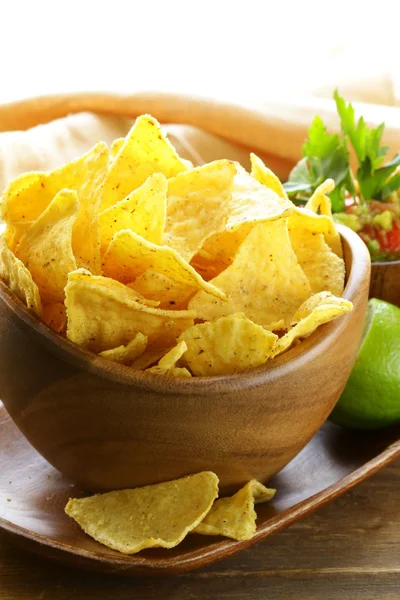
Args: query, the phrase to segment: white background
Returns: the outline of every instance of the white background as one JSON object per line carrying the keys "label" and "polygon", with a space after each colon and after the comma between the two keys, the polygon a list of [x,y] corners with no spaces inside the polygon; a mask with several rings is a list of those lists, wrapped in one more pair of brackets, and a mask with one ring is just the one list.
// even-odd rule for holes
{"label": "white background", "polygon": [[396,74],[399,51],[399,8],[396,2],[383,1],[370,3],[366,0],[326,1],[198,0],[88,1],[43,1],[0,0],[0,101],[4,102],[28,96],[54,92],[96,90],[133,91],[139,89],[155,89],[183,91],[240,98],[262,98],[277,94],[294,95],[304,90],[324,88],[325,84],[344,79],[350,80],[387,72]]}

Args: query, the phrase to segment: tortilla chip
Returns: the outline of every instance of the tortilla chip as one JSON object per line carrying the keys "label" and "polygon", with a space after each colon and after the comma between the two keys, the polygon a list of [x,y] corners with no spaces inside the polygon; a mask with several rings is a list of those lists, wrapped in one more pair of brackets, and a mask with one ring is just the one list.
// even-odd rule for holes
{"label": "tortilla chip", "polygon": [[293,325],[285,335],[278,340],[273,352],[274,357],[290,348],[294,341],[300,338],[307,338],[321,325],[326,323],[349,312],[353,309],[353,304],[349,301],[342,298],[338,298],[327,292],[322,292],[311,297],[297,310],[292,319]]}
{"label": "tortilla chip", "polygon": [[308,201],[306,205],[307,209],[317,213],[329,216],[332,216],[332,210],[330,198],[326,195],[334,190],[335,184],[333,179],[326,179],[322,184],[318,186],[311,197]]}
{"label": "tortilla chip", "polygon": [[44,305],[43,309],[42,320],[52,329],[59,334],[64,334],[66,330],[66,311],[65,306],[63,302],[53,303]]}
{"label": "tortilla chip", "polygon": [[146,298],[146,299],[159,301],[159,308],[164,308],[172,310],[179,310],[186,309],[190,299],[196,292],[198,288],[183,283],[179,283],[173,279],[167,276],[148,269],[131,284],[128,285]]}
{"label": "tortilla chip", "polygon": [[221,318],[213,322],[198,324],[183,332],[178,341],[184,341],[187,345],[187,350],[184,355],[184,359],[194,375],[208,376],[213,375],[226,375],[241,371],[264,364],[272,355],[273,349],[278,339],[276,335],[247,319],[243,313],[240,313]]}
{"label": "tortilla chip", "polygon": [[294,210],[294,206],[288,198],[284,197],[282,198],[271,189],[267,188],[261,184],[241,167],[237,165],[237,172],[234,180],[230,205],[230,212],[227,224],[226,229],[234,231],[240,227],[245,223],[256,223],[273,220],[289,216]]}
{"label": "tortilla chip", "polygon": [[328,305],[334,305],[340,307],[346,307],[351,309],[352,303],[340,297],[340,298],[333,296],[330,292],[324,291],[319,293],[314,294],[301,305],[292,317],[291,324],[292,325],[296,324],[310,315],[317,307]]}
{"label": "tortilla chip", "polygon": [[163,349],[156,348],[152,348],[147,350],[138,358],[130,365],[134,370],[145,370],[154,365],[165,355],[173,348],[161,348]]}
{"label": "tortilla chip", "polygon": [[188,169],[162,132],[160,124],[152,117],[148,115],[143,115],[137,118],[134,125],[126,137],[110,167],[104,189],[102,208],[104,210],[114,205],[143,184],[149,176],[155,173],[161,173],[167,178],[171,178]]}
{"label": "tortilla chip", "polygon": [[146,348],[148,339],[146,336],[139,332],[126,346],[122,345],[112,349],[100,352],[99,355],[112,361],[128,366],[132,365],[137,358],[143,354]]}
{"label": "tortilla chip", "polygon": [[284,189],[282,184],[278,178],[263,162],[260,158],[253,153],[250,153],[251,169],[251,175],[260,183],[275,192],[279,197],[288,201],[288,197]]}
{"label": "tortilla chip", "polygon": [[209,511],[218,493],[218,478],[213,472],[203,472],[185,478],[140,488],[116,491],[80,499],[70,499],[64,511],[77,522],[88,535],[110,548],[126,554],[134,554],[145,548],[157,547],[172,548],[179,544],[201,521]]}
{"label": "tortilla chip", "polygon": [[186,351],[187,350],[187,346],[185,342],[181,341],[173,348],[159,361],[158,366],[159,367],[167,370],[176,367],[177,363]]}
{"label": "tortilla chip", "polygon": [[327,291],[337,296],[341,296],[344,290],[345,268],[344,261],[335,254],[326,243],[323,234],[311,232],[305,229],[290,229],[289,233],[292,246],[301,267],[308,278],[311,288],[313,294],[323,291]]}
{"label": "tortilla chip", "polygon": [[191,263],[198,272],[207,280],[212,279],[218,275],[230,265],[231,265],[235,257],[240,246],[254,227],[254,223],[244,223],[242,226],[234,231],[223,231],[215,234],[206,240],[199,253],[194,256]]}
{"label": "tortilla chip", "polygon": [[326,242],[335,254],[341,258],[343,257],[343,253],[341,241],[339,233],[337,232],[336,225],[333,219],[332,214],[331,200],[326,194],[330,193],[334,189],[335,185],[333,179],[328,179],[317,188],[312,196],[308,201],[305,207],[306,211],[314,212],[319,219],[324,218],[329,220],[331,226],[329,230],[324,233]]}
{"label": "tortilla chip", "polygon": [[7,245],[3,234],[0,238],[0,278],[10,289],[28,308],[32,310],[40,317],[42,314],[42,305],[38,287],[33,280],[30,272],[25,266],[14,254]]}
{"label": "tortilla chip", "polygon": [[201,276],[174,250],[166,246],[159,246],[151,243],[130,230],[123,230],[115,234],[103,258],[103,270],[104,274],[119,281],[127,283],[132,281],[149,269],[172,279],[178,283],[205,290],[214,296],[223,300],[226,295],[211,284],[202,280]]}
{"label": "tortilla chip", "polygon": [[51,303],[64,302],[64,288],[67,282],[69,272],[75,270],[77,266],[72,247],[72,231],[78,215],[79,205],[77,193],[70,190],[62,190],[55,197],[38,219],[27,228],[16,247],[16,254],[29,270],[40,291],[41,297],[44,303]]}
{"label": "tortilla chip", "polygon": [[208,238],[203,245],[200,252],[193,259],[193,265],[206,275],[214,273],[214,277],[221,272],[232,263],[240,246],[257,223],[274,220],[292,214],[294,210],[294,205],[285,195],[281,197],[273,189],[269,189],[260,183],[240,166],[236,165],[237,172],[234,179],[229,209],[229,217],[224,231],[217,232]]}
{"label": "tortilla chip", "polygon": [[195,528],[194,533],[198,533],[204,535],[222,535],[240,541],[251,539],[254,535],[256,531],[256,521],[257,515],[254,509],[254,504],[268,501],[274,497],[275,493],[275,489],[268,489],[256,480],[251,480],[232,497],[220,498],[215,501],[211,509],[200,524]]}
{"label": "tortilla chip", "polygon": [[27,229],[46,209],[60,191],[64,189],[72,190],[77,192],[79,201],[79,212],[74,226],[72,243],[78,267],[86,267],[95,274],[100,273],[100,244],[98,218],[97,214],[100,206],[103,190],[104,181],[107,173],[109,160],[109,151],[106,143],[100,142],[85,155],[51,172],[42,173],[38,172],[24,174],[12,181],[4,192],[1,203],[1,208],[4,220],[14,228],[13,237],[13,243],[14,247]]}
{"label": "tortilla chip", "polygon": [[192,377],[191,373],[185,368],[176,367],[176,365],[186,351],[187,347],[186,343],[183,341],[178,343],[175,347],[168,351],[160,360],[157,365],[151,368],[147,369],[147,371],[161,375],[170,375],[178,377]]}
{"label": "tortilla chip", "polygon": [[287,225],[287,218],[256,224],[240,247],[232,264],[210,282],[228,295],[228,302],[222,302],[203,291],[198,292],[189,302],[189,308],[195,309],[200,319],[211,320],[238,312],[244,312],[249,319],[267,329],[273,330],[275,324],[283,319],[288,326],[296,309],[311,295],[310,284],[299,264],[290,242]]}
{"label": "tortilla chip", "polygon": [[174,367],[170,369],[164,369],[158,366],[155,366],[145,370],[148,372],[164,376],[183,377],[192,377],[192,376],[189,370],[185,368]]}
{"label": "tortilla chip", "polygon": [[153,174],[140,187],[136,189],[126,198],[100,214],[101,250],[104,254],[115,233],[121,230],[129,229],[151,242],[161,244],[165,224],[166,210],[166,201],[167,181],[162,174]]}
{"label": "tortilla chip", "polygon": [[146,306],[138,301],[137,295],[133,290],[114,280],[98,276],[92,276],[88,271],[79,270],[69,274],[68,283],[65,289],[68,320],[67,336],[71,341],[97,353],[128,344],[139,332],[148,337],[150,347],[154,344],[161,349],[175,344],[178,336],[185,330],[193,324],[193,320],[196,316],[195,311],[168,311]]}
{"label": "tortilla chip", "polygon": [[110,148],[110,152],[113,159],[115,159],[122,147],[125,142],[125,138],[119,138],[115,140],[111,144]]}
{"label": "tortilla chip", "polygon": [[174,249],[188,262],[198,251],[209,236],[224,229],[229,215],[230,205],[229,201],[231,194],[233,181],[236,171],[235,165],[227,160],[219,160],[183,173],[168,181],[167,206],[167,216],[163,243]]}

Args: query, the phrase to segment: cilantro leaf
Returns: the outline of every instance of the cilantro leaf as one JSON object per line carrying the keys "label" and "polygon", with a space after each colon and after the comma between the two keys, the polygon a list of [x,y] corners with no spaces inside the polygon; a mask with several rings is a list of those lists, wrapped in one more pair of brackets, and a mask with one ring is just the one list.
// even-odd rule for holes
{"label": "cilantro leaf", "polygon": [[384,200],[392,193],[400,188],[400,173],[397,173],[391,177],[376,196],[376,200]]}
{"label": "cilantro leaf", "polygon": [[338,144],[338,135],[336,134],[331,135],[327,133],[327,130],[320,116],[316,116],[313,121],[308,131],[308,140],[306,140],[302,148],[302,157],[317,157],[321,159],[325,159],[330,156],[330,154],[334,152]]}
{"label": "cilantro leaf", "polygon": [[380,145],[384,129],[384,122],[375,128],[369,129],[361,116],[356,125],[355,118],[354,109],[350,102],[347,106],[343,98],[339,94],[337,90],[333,94],[341,121],[341,127],[344,136],[348,138],[353,147],[359,162],[357,173],[361,196],[363,200],[378,199],[382,199],[391,193],[387,191],[396,183],[393,181],[387,189],[388,180],[394,172],[400,163],[400,155],[396,155],[392,160],[381,167],[389,150],[388,147]]}
{"label": "cilantro leaf", "polygon": [[303,196],[310,196],[321,183],[328,178],[334,179],[336,188],[330,195],[334,212],[345,209],[345,197],[346,189],[354,190],[353,179],[350,171],[349,154],[345,145],[337,134],[329,134],[321,118],[317,116],[313,121],[308,132],[308,138],[301,149],[303,157],[291,171],[288,182],[284,186],[289,196],[298,199],[297,194],[301,191]]}
{"label": "cilantro leaf", "polygon": [[362,116],[356,121],[354,108],[351,103],[346,103],[336,89],[334,97],[341,124],[341,134],[329,134],[320,116],[315,117],[308,131],[308,137],[302,148],[302,158],[292,170],[284,187],[290,197],[297,203],[304,203],[324,180],[331,177],[335,182],[335,189],[330,195],[333,212],[339,212],[345,209],[345,200],[347,192],[355,196],[355,181],[350,165],[348,146],[350,142],[359,163],[356,175],[358,180],[360,201],[367,201],[371,199],[383,200],[400,187],[400,172],[396,172],[400,164],[400,152],[390,161],[384,164],[389,148],[381,145],[384,128],[384,122],[375,128],[369,128]]}

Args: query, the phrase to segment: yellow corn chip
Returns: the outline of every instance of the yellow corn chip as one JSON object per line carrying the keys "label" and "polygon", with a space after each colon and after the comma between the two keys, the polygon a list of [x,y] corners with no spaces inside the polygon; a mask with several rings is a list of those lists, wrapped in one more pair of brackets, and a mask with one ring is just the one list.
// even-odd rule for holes
{"label": "yellow corn chip", "polygon": [[110,152],[113,159],[115,159],[118,154],[120,151],[125,141],[125,138],[119,138],[113,141],[110,148]]}
{"label": "yellow corn chip", "polygon": [[341,307],[348,307],[352,308],[352,303],[342,298],[335,297],[330,292],[324,291],[313,295],[302,304],[296,311],[291,320],[291,325],[294,325],[307,317],[317,308],[321,306],[330,305]]}
{"label": "yellow corn chip", "polygon": [[217,276],[232,263],[240,246],[253,228],[255,223],[244,223],[241,227],[233,231],[223,231],[215,234],[206,240],[202,248],[196,256],[192,259],[191,264],[208,280]]}
{"label": "yellow corn chip", "polygon": [[172,548],[181,542],[200,522],[208,512],[218,494],[218,478],[213,472],[203,472],[185,478],[135,489],[116,491],[80,499],[70,499],[64,511],[77,522],[87,534],[106,546],[126,554],[134,554],[145,548],[156,547]]}
{"label": "yellow corn chip", "polygon": [[126,198],[100,214],[101,250],[105,252],[114,234],[121,230],[130,229],[147,240],[156,244],[161,244],[165,224],[167,180],[162,174],[153,174],[140,187],[136,189]]}
{"label": "yellow corn chip", "polygon": [[184,355],[184,359],[194,375],[224,375],[242,371],[246,369],[264,364],[272,354],[273,349],[278,339],[276,335],[247,319],[243,313],[240,313],[221,318],[213,322],[198,324],[183,332],[178,341],[184,341],[187,345],[187,350]]}
{"label": "yellow corn chip", "polygon": [[105,183],[102,210],[107,209],[126,197],[134,190],[143,184],[149,176],[155,173],[161,173],[167,178],[173,177],[187,169],[171,144],[163,134],[159,123],[152,116],[144,115],[137,118],[135,123],[125,139],[110,167],[108,175]]}
{"label": "yellow corn chip", "polygon": [[193,260],[193,264],[203,272],[207,274],[214,272],[214,277],[231,264],[239,248],[256,223],[273,220],[290,215],[294,210],[294,206],[287,196],[280,197],[272,188],[268,188],[261,184],[241,167],[236,165],[237,172],[234,179],[229,206],[229,217],[225,229],[210,236],[203,245],[199,254]]}
{"label": "yellow corn chip", "polygon": [[128,287],[110,279],[92,276],[83,270],[79,270],[69,274],[68,283],[65,289],[68,321],[67,336],[71,341],[97,353],[125,345],[135,337],[139,332],[148,337],[150,346],[156,342],[158,348],[167,347],[175,344],[178,336],[186,329],[191,326],[196,315],[195,311],[168,311],[146,306],[139,302],[136,293]]}
{"label": "yellow corn chip", "polygon": [[30,272],[25,266],[13,253],[7,246],[4,236],[0,236],[0,278],[10,289],[27,307],[35,312],[38,316],[42,316],[42,305],[38,287],[33,280]]}
{"label": "yellow corn chip", "polygon": [[298,310],[293,317],[292,322],[296,324],[282,337],[277,342],[273,352],[274,356],[280,354],[289,348],[296,339],[301,338],[305,338],[312,334],[319,326],[328,322],[349,312],[353,309],[352,303],[342,298],[336,298],[331,293],[323,292],[313,296],[304,303]]}
{"label": "yellow corn chip", "polygon": [[284,189],[282,184],[278,178],[263,162],[260,158],[253,153],[250,153],[251,167],[251,174],[257,181],[275,192],[280,198],[288,200],[288,197]]}
{"label": "yellow corn chip", "polygon": [[[344,272],[344,263],[336,257],[341,257],[341,244],[337,245],[337,234],[335,224],[332,218],[330,199],[324,196],[335,188],[332,180],[327,180],[316,191],[307,205],[306,209],[296,207],[294,212],[289,218],[289,228],[292,245],[301,266],[309,279],[313,294],[325,289],[339,295],[343,292]],[[255,154],[251,154],[252,174],[258,181],[274,191],[282,198],[287,198],[287,194],[278,178]],[[324,234],[333,245],[337,256],[333,255],[329,250],[320,234]],[[318,254],[318,258],[313,256],[314,251]],[[321,209],[321,215],[316,214]],[[324,280],[328,281],[324,287]],[[303,240],[299,239],[301,233]]]}
{"label": "yellow corn chip", "polygon": [[146,351],[130,365],[133,369],[138,370],[145,370],[149,367],[156,364],[171,348],[165,348],[165,347],[161,349],[152,348]]}
{"label": "yellow corn chip", "polygon": [[63,334],[66,329],[66,311],[64,303],[58,302],[44,305],[43,309],[42,320],[52,329],[59,334]]}
{"label": "yellow corn chip", "polygon": [[178,283],[192,286],[197,289],[207,290],[210,294],[223,300],[226,295],[211,284],[202,280],[201,276],[174,250],[166,246],[159,246],[151,243],[130,230],[123,230],[115,234],[103,258],[103,274],[122,282],[131,282],[148,269],[169,277]]}
{"label": "yellow corn chip", "polygon": [[289,218],[289,229],[306,229],[314,233],[322,233],[326,239],[326,237],[332,235],[336,232],[335,224],[332,218],[327,215],[317,214],[310,210],[304,207],[296,207],[294,213]]}
{"label": "yellow corn chip", "polygon": [[257,515],[254,509],[254,504],[268,501],[274,497],[275,493],[275,489],[268,489],[256,480],[251,480],[232,497],[220,498],[215,501],[211,509],[200,524],[195,528],[194,533],[198,533],[204,535],[222,535],[240,541],[251,539],[254,535],[256,531],[256,521]]}
{"label": "yellow corn chip", "polygon": [[[112,291],[117,291],[119,297],[123,302],[126,298],[128,302],[133,299],[139,303],[149,307],[159,307],[159,301],[150,300],[144,297],[137,291],[132,288],[110,278],[101,276],[93,276],[90,281],[98,286],[109,289]],[[77,272],[84,275],[92,275],[88,270],[81,269]]]}
{"label": "yellow corn chip", "polygon": [[170,375],[180,377],[191,377],[191,373],[185,368],[181,368],[176,366],[176,364],[180,359],[187,349],[186,342],[182,341],[173,348],[166,353],[160,360],[157,365],[146,370],[149,372],[161,375]]}
{"label": "yellow corn chip", "polygon": [[74,226],[72,244],[78,267],[88,268],[95,274],[100,272],[100,247],[98,213],[102,197],[104,180],[107,173],[109,160],[109,151],[106,143],[100,142],[85,155],[74,161],[66,164],[54,171],[46,173],[29,173],[22,175],[11,182],[5,191],[1,203],[1,207],[4,220],[13,227],[13,248],[28,227],[38,218],[62,189],[69,189],[77,192],[80,206],[78,216]]}
{"label": "yellow corn chip", "polygon": [[168,375],[176,377],[192,377],[192,376],[189,370],[185,368],[174,367],[170,369],[163,369],[159,366],[155,366],[145,370],[153,374],[164,375],[162,376]]}
{"label": "yellow corn chip", "polygon": [[323,291],[331,292],[334,295],[341,296],[343,292],[344,287],[345,267],[343,259],[339,258],[330,248],[325,241],[323,234],[311,232],[305,229],[297,229],[289,229],[290,238],[293,249],[301,266],[309,281],[311,288],[313,294]]}
{"label": "yellow corn chip", "polygon": [[146,348],[148,340],[146,336],[138,332],[134,339],[129,342],[126,346],[122,345],[112,349],[100,352],[99,355],[112,361],[128,366],[132,365],[137,358],[143,354]]}
{"label": "yellow corn chip", "polygon": [[294,312],[311,294],[310,284],[299,264],[290,243],[286,218],[255,225],[240,247],[232,264],[210,282],[227,294],[228,302],[222,302],[203,291],[198,292],[190,301],[188,307],[196,310],[200,319],[213,320],[219,317],[243,311],[250,320],[272,331],[276,322],[283,320],[288,325]]}
{"label": "yellow corn chip", "polygon": [[311,197],[306,204],[306,208],[311,211],[325,215],[330,216],[332,215],[331,200],[327,195],[334,190],[335,186],[333,179],[327,179],[320,185],[319,185]]}
{"label": "yellow corn chip", "polygon": [[16,249],[16,255],[30,271],[33,279],[39,288],[42,300],[46,303],[62,302],[64,298],[64,288],[67,282],[68,273],[77,268],[76,262],[72,248],[72,231],[78,215],[79,205],[77,193],[69,190],[61,190],[54,199],[36,221],[30,225],[21,238]]}
{"label": "yellow corn chip", "polygon": [[325,241],[336,255],[342,258],[343,253],[340,236],[337,231],[335,223],[332,217],[332,212],[331,201],[327,194],[334,190],[335,185],[333,179],[328,179],[318,187],[305,206],[305,210],[314,213],[319,221],[323,218],[328,219],[330,224],[329,230],[323,232],[325,236]]}
{"label": "yellow corn chip", "polygon": [[167,245],[176,250],[188,263],[201,247],[206,239],[213,234],[224,229],[229,215],[232,185],[236,170],[235,165],[227,160],[219,160],[183,173],[168,181],[167,206],[167,216],[163,242]]}
{"label": "yellow corn chip", "polygon": [[291,201],[286,198],[282,198],[272,190],[267,188],[261,184],[241,167],[237,165],[237,172],[234,180],[230,205],[230,213],[226,229],[235,231],[245,223],[254,223],[272,220],[288,216],[294,211],[294,206]]}
{"label": "yellow corn chip", "polygon": [[134,283],[127,285],[135,290],[149,300],[159,300],[159,308],[165,308],[173,310],[181,310],[187,308],[188,302],[198,289],[188,284],[179,283],[167,276],[153,271],[149,269],[136,279]]}
{"label": "yellow corn chip", "polygon": [[170,369],[176,366],[176,364],[186,351],[187,350],[187,346],[185,342],[181,341],[173,348],[159,361],[158,366],[163,369]]}

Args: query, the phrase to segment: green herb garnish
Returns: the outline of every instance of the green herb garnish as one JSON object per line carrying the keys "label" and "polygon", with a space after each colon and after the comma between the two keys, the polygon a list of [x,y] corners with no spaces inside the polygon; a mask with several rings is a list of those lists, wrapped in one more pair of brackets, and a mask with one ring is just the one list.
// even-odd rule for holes
{"label": "green herb garnish", "polygon": [[335,182],[335,190],[330,194],[333,212],[339,212],[345,209],[345,193],[355,196],[354,176],[351,170],[348,147],[349,143],[353,148],[358,160],[356,176],[359,186],[360,201],[367,201],[371,199],[383,200],[400,187],[400,173],[394,173],[400,164],[400,152],[389,163],[383,164],[390,148],[380,145],[384,128],[384,122],[376,128],[368,128],[362,116],[356,124],[353,105],[346,103],[336,89],[334,97],[341,124],[341,134],[329,134],[320,116],[315,117],[308,132],[308,137],[302,148],[302,158],[290,173],[288,182],[283,185],[290,197],[301,203],[305,201],[325,179],[332,178]]}

